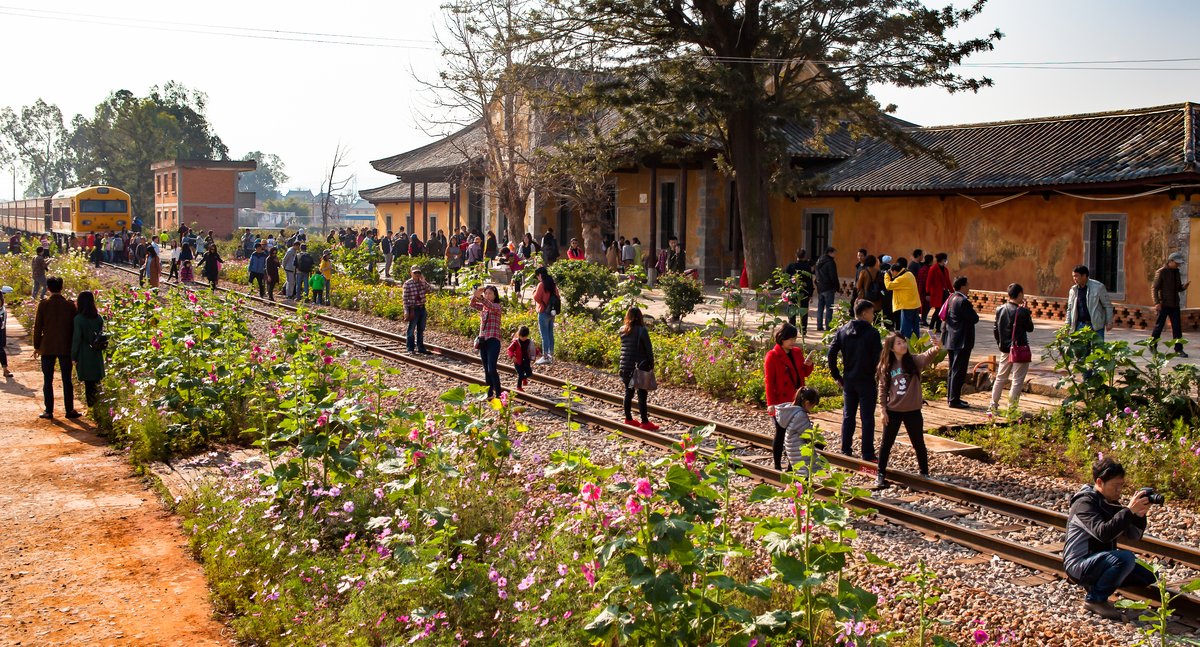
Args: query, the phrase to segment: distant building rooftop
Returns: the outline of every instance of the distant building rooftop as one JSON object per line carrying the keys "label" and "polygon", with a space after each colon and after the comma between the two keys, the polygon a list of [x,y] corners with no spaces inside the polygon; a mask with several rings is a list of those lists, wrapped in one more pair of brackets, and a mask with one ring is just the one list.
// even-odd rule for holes
{"label": "distant building rooftop", "polygon": [[150,165],[151,170],[157,170],[174,167],[195,169],[245,171],[252,171],[257,169],[257,162],[250,160],[246,161],[236,160],[183,159],[157,161]]}

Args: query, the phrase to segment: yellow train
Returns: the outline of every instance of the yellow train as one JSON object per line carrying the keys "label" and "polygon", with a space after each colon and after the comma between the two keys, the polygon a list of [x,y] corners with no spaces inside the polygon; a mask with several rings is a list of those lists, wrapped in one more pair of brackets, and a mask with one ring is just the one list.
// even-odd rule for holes
{"label": "yellow train", "polygon": [[50,197],[32,198],[0,203],[0,226],[11,229],[37,234],[50,233],[62,235],[70,235],[129,230],[132,223],[130,196],[123,190],[108,186],[91,186],[65,189]]}

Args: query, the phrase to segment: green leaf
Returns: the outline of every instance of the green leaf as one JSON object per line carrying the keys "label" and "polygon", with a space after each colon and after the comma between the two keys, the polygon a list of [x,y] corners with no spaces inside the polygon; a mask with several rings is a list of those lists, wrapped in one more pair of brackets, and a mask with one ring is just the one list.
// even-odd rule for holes
{"label": "green leaf", "polygon": [[784,495],[783,492],[774,486],[767,484],[760,484],[752,490],[749,498],[749,502],[754,503],[754,502],[767,501]]}
{"label": "green leaf", "polygon": [[615,605],[609,605],[599,613],[584,627],[584,631],[595,637],[607,640],[611,637],[619,620],[620,608]]}

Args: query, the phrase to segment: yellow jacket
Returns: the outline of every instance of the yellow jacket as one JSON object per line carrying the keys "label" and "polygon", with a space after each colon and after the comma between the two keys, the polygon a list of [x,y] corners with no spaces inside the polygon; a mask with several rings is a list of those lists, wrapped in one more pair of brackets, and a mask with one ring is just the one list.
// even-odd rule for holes
{"label": "yellow jacket", "polygon": [[323,276],[328,280],[332,278],[333,272],[333,265],[331,260],[323,258],[320,264],[320,271]]}
{"label": "yellow jacket", "polygon": [[893,292],[892,306],[894,310],[920,310],[921,304],[915,277],[912,272],[907,270],[893,279],[890,272],[885,273],[885,288]]}

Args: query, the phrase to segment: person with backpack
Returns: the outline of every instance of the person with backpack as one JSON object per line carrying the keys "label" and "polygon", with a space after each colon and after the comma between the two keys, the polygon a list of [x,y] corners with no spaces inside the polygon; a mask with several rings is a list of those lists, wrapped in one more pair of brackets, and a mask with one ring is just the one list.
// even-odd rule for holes
{"label": "person with backpack", "polygon": [[251,289],[256,280],[258,284],[259,297],[264,299],[266,289],[265,282],[267,267],[267,255],[261,242],[255,246],[253,250],[249,255],[249,262],[248,266],[249,278]]}
{"label": "person with backpack", "polygon": [[825,254],[817,261],[814,267],[814,283],[818,295],[817,316],[817,331],[826,331],[831,325],[836,304],[836,295],[840,285],[840,280],[834,255],[837,250],[831,246],[826,249]]}
{"label": "person with backpack", "polygon": [[866,255],[861,268],[858,272],[855,292],[859,295],[859,299],[864,299],[872,303],[876,312],[881,312],[884,289],[881,275],[877,267],[878,261],[874,255]]}
{"label": "person with backpack", "polygon": [[786,425],[779,420],[776,414],[776,405],[791,403],[798,390],[805,386],[805,378],[814,371],[813,357],[807,357],[802,347],[798,346],[798,331],[795,326],[789,323],[783,323],[774,332],[774,346],[765,354],[763,371],[764,379],[764,388],[768,415],[772,416],[775,428],[773,443],[773,456],[775,469],[782,469],[781,464],[785,441]]}
{"label": "person with backpack", "polygon": [[[626,425],[654,431],[660,428],[649,420],[647,409],[648,391],[656,389],[656,381],[654,377],[654,353],[649,334],[644,322],[642,311],[636,307],[632,307],[627,310],[620,333],[620,345],[619,374],[625,389],[623,403]],[[641,423],[632,418],[632,400],[636,392]]]}
{"label": "person with backpack", "polygon": [[[806,476],[811,470],[816,458],[815,451],[823,447],[823,443],[815,436],[811,415],[820,400],[819,393],[814,389],[806,387],[797,390],[791,403],[778,404],[775,408],[776,423],[786,429],[785,447],[790,467],[799,476]],[[806,443],[811,449],[810,456],[804,456],[803,447]]]}
{"label": "person with backpack", "polygon": [[555,317],[560,312],[562,307],[560,294],[555,282],[546,267],[542,266],[535,269],[535,277],[539,280],[533,295],[533,301],[538,320],[538,326],[542,341],[543,356],[537,361],[538,365],[552,363],[555,345],[554,334]]}
{"label": "person with backpack", "polygon": [[296,300],[308,299],[309,295],[309,279],[315,264],[315,260],[307,250],[307,244],[301,244],[299,254],[296,259],[296,278],[298,285],[297,293],[292,297]]}
{"label": "person with backpack", "polygon": [[921,304],[919,292],[914,274],[908,270],[908,260],[902,257],[898,258],[884,278],[885,289],[892,293],[893,308],[899,319],[898,331],[907,340],[920,333],[919,322],[919,315]]}
{"label": "person with backpack", "polygon": [[929,268],[926,280],[926,290],[931,310],[931,326],[934,332],[941,332],[943,323],[940,313],[943,305],[952,292],[952,283],[949,271],[947,267],[948,256],[944,251],[936,255],[936,263]]}
{"label": "person with backpack", "polygon": [[879,450],[877,475],[875,489],[882,489],[887,486],[886,472],[892,447],[903,423],[916,456],[920,473],[924,477],[929,475],[928,456],[925,444],[922,408],[924,401],[920,373],[933,363],[940,350],[940,339],[932,337],[932,346],[923,353],[914,356],[910,351],[908,340],[902,333],[891,333],[886,339],[877,370],[878,388],[883,405],[882,421],[884,426],[884,433]]}
{"label": "person with backpack", "polygon": [[518,330],[507,349],[507,355],[512,359],[517,376],[517,391],[524,391],[524,386],[532,375],[532,363],[535,356],[540,354],[535,343],[530,338],[530,331],[528,327],[523,325]]}
{"label": "person with backpack", "polygon": [[98,400],[100,382],[104,377],[104,351],[107,347],[107,339],[103,332],[105,322],[98,312],[93,292],[85,291],[78,295],[76,305],[77,313],[73,321],[73,333],[71,347],[71,358],[75,365],[78,379],[85,385],[85,402],[88,407],[94,406]]}
{"label": "person with backpack", "polygon": [[1023,288],[1020,284],[1012,283],[1007,289],[1008,301],[996,310],[993,332],[1001,354],[999,365],[993,386],[991,402],[988,411],[994,413],[999,409],[999,402],[1004,389],[1010,382],[1012,386],[1009,398],[1009,407],[1014,408],[1018,405],[1024,383],[1032,358],[1027,335],[1034,330],[1031,311],[1025,307]]}
{"label": "person with backpack", "polygon": [[[852,456],[852,444],[856,426],[855,413],[859,413],[862,424],[862,458],[873,463],[876,459],[874,440],[875,424],[875,410],[878,398],[877,381],[875,377],[875,369],[882,351],[882,344],[879,333],[873,325],[875,312],[873,303],[864,299],[857,302],[854,306],[855,317],[838,329],[828,350],[827,362],[831,376],[843,390],[843,419],[841,431],[841,453]],[[842,367],[838,366],[839,355]]]}

